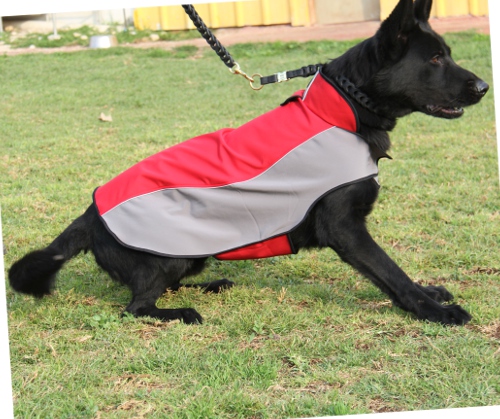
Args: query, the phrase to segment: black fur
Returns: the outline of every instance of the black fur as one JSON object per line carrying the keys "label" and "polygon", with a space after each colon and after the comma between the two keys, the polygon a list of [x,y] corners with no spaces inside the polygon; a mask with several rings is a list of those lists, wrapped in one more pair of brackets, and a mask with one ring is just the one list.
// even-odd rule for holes
{"label": "black fur", "polygon": [[[488,85],[470,72],[458,66],[451,58],[449,48],[441,37],[430,29],[428,21],[432,0],[400,0],[390,17],[383,22],[378,32],[323,67],[324,74],[333,81],[338,74],[347,77],[376,104],[376,109],[369,110],[355,103],[361,126],[360,133],[373,150],[387,151],[391,145],[387,131],[393,130],[398,118],[416,111],[443,118],[456,118],[462,115],[464,107],[477,103],[488,90]],[[31,252],[12,266],[9,272],[10,285],[17,291],[40,297],[50,292],[57,272],[65,262],[83,250],[91,250],[100,266],[114,279],[128,286],[132,292],[132,299],[125,310],[137,316],[152,316],[166,321],[176,319],[189,323],[201,322],[203,318],[193,309],[158,309],[155,302],[167,288],[179,289],[182,279],[202,271],[206,258],[194,259],[168,258],[124,248],[108,233],[92,205],[45,249]],[[395,305],[412,313],[419,319],[448,324],[466,324],[472,317],[458,305],[442,305],[454,298],[444,287],[425,287],[414,283],[375,242],[366,229],[365,220],[377,198],[378,185],[371,179],[335,190],[320,200],[305,219],[290,235],[295,248],[331,247],[342,259],[358,270],[389,296]],[[213,283],[197,285],[211,292],[218,292],[233,285],[229,280],[223,280]]]}

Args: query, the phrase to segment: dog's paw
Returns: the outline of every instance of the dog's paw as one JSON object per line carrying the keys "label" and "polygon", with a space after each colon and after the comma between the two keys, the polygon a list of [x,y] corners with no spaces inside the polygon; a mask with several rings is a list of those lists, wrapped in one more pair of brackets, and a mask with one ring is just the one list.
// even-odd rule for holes
{"label": "dog's paw", "polygon": [[219,280],[215,281],[205,284],[204,291],[206,293],[219,293],[234,286],[236,284],[235,283],[224,278],[224,279]]}
{"label": "dog's paw", "polygon": [[179,320],[186,324],[194,324],[198,323],[201,324],[203,320],[200,314],[196,310],[191,308],[171,309],[159,309],[155,306],[144,306],[140,307],[127,307],[125,311],[137,317],[142,317],[144,316],[158,319],[165,322]]}
{"label": "dog's paw", "polygon": [[443,286],[420,286],[420,289],[429,297],[435,301],[439,303],[448,302],[453,300],[453,295]]}
{"label": "dog's paw", "polygon": [[173,292],[175,292],[179,291],[180,288],[184,286],[179,282],[173,285],[171,285],[166,289]]}
{"label": "dog's paw", "polygon": [[473,317],[465,310],[461,306],[456,304],[441,306],[441,310],[429,316],[426,316],[426,319],[433,322],[437,322],[446,325],[464,325],[468,323]]}
{"label": "dog's paw", "polygon": [[179,309],[175,310],[178,311],[180,316],[179,318],[183,323],[188,324],[202,324],[203,320],[201,315],[194,309],[190,308],[185,308],[183,309]]}

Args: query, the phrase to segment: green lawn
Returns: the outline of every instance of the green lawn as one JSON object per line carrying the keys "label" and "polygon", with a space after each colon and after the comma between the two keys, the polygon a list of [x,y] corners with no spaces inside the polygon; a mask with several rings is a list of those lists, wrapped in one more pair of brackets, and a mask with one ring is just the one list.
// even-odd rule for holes
{"label": "green lawn", "polygon": [[[39,301],[7,291],[15,410],[17,418],[278,418],[491,405],[500,403],[500,204],[492,90],[478,106],[468,109],[462,119],[449,122],[415,114],[401,121],[393,134],[392,160],[380,161],[381,195],[369,224],[373,236],[411,277],[424,284],[443,283],[475,318],[467,327],[446,327],[419,321],[393,306],[378,290],[328,250],[303,252],[296,256],[230,263],[212,260],[199,281],[228,278],[237,282],[237,286],[219,295],[206,295],[192,288],[164,295],[158,304],[163,307],[194,307],[204,316],[205,324],[196,326],[119,317],[131,294],[98,269],[91,255],[81,255],[70,262],[60,274],[54,295]],[[195,135],[229,126],[235,127],[276,106],[307,83],[303,78],[253,92],[242,78],[231,75],[211,51],[187,47],[171,51],[120,48],[64,54],[0,57],[0,81],[1,201],[6,267],[30,249],[44,246],[88,206],[94,188],[146,156]],[[353,42],[310,42],[234,46],[230,50],[246,72],[268,74],[326,60],[344,52]],[[458,62],[492,83],[489,36],[465,33],[446,36]],[[99,121],[100,113],[112,116],[113,122]]]}

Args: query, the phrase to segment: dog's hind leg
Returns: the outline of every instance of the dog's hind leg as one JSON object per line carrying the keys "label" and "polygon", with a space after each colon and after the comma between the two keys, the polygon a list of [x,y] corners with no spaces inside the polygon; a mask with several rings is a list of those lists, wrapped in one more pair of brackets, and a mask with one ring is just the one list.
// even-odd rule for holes
{"label": "dog's hind leg", "polygon": [[169,309],[161,309],[156,306],[156,302],[167,289],[173,285],[178,284],[184,277],[196,274],[203,270],[206,258],[194,259],[183,259],[164,257],[127,248],[118,243],[110,234],[99,221],[95,229],[95,236],[92,250],[99,266],[105,270],[114,279],[128,286],[132,292],[132,299],[125,309],[125,311],[137,317],[144,316],[149,316],[165,321],[180,320],[186,323],[202,323],[202,317],[192,308]]}
{"label": "dog's hind leg", "polygon": [[157,308],[156,303],[158,299],[165,291],[166,287],[166,282],[161,272],[159,273],[149,281],[135,281],[132,287],[133,298],[124,311],[130,313],[137,317],[147,316],[159,319],[165,321],[180,320],[187,324],[202,323],[202,316],[194,309],[190,308],[168,309]]}
{"label": "dog's hind leg", "polygon": [[168,309],[158,308],[156,303],[163,293],[174,284],[178,284],[183,277],[196,273],[203,268],[204,260],[188,259],[175,259],[158,257],[153,255],[146,254],[142,254],[139,261],[138,259],[133,267],[129,265],[127,274],[125,274],[130,276],[122,281],[127,283],[132,292],[132,299],[124,311],[130,313],[137,317],[146,316],[157,318],[164,321],[169,321],[178,319],[188,324],[197,323],[202,323],[202,317],[197,311],[191,308]]}

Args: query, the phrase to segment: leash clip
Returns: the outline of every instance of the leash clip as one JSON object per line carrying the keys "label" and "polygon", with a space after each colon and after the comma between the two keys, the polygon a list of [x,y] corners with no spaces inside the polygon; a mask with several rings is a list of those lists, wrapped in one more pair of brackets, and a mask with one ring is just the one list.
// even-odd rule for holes
{"label": "leash clip", "polygon": [[[256,91],[260,90],[265,86],[261,83],[260,79],[263,77],[262,75],[258,73],[254,73],[252,76],[252,79],[253,77],[254,81],[251,81],[250,84],[251,88]],[[255,78],[259,78],[259,86],[254,86]]]}
{"label": "leash clip", "polygon": [[244,77],[245,79],[249,81],[250,85],[253,90],[261,90],[263,87],[263,85],[257,86],[254,85],[255,81],[255,77],[257,77],[261,78],[263,76],[260,74],[256,73],[251,76],[247,74],[240,68],[239,64],[235,62],[234,66],[228,70],[233,74],[240,75]]}

